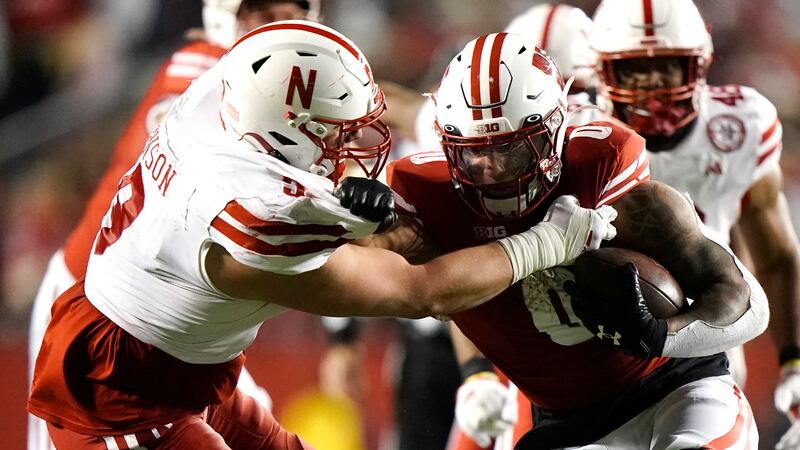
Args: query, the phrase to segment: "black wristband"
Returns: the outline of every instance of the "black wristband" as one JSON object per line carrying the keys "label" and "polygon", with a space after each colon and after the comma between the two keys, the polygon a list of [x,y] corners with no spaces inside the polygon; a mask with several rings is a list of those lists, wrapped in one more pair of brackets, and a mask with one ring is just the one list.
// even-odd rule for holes
{"label": "black wristband", "polygon": [[460,371],[462,380],[465,380],[476,373],[488,371],[489,372],[494,372],[494,366],[488,359],[482,356],[475,356],[460,366]]}
{"label": "black wristband", "polygon": [[800,346],[795,344],[791,344],[782,348],[779,353],[779,361],[780,365],[782,365],[789,361],[793,360],[800,359]]}

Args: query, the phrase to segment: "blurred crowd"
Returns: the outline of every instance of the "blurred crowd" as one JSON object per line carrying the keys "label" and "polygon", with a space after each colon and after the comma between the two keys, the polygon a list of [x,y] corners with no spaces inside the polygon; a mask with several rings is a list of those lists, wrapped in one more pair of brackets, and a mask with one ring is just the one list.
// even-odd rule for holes
{"label": "blurred crowd", "polygon": [[[0,216],[0,340],[24,341],[29,308],[48,260],[74,224],[132,110],[163,58],[183,40],[186,30],[200,26],[201,0],[6,0],[0,4],[0,208],[5,213]],[[368,56],[377,79],[392,81],[423,92],[429,90],[454,52],[475,35],[502,29],[513,17],[539,1],[528,0],[323,0],[324,22],[350,36]],[[776,105],[784,127],[783,166],[795,224],[800,224],[800,64],[800,2],[793,0],[696,0],[709,24],[715,45],[715,60],[709,76],[709,84],[742,84],[755,87]],[[319,347],[324,340],[321,332],[305,332],[319,325],[296,314],[297,326],[281,325],[285,339],[297,348],[305,338]],[[600,0],[575,0],[567,2],[592,14]]]}

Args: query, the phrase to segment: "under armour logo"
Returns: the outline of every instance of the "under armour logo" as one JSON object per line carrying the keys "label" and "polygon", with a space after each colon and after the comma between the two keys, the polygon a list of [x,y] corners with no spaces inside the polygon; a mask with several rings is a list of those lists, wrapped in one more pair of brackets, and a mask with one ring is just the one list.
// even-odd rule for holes
{"label": "under armour logo", "polygon": [[595,335],[601,340],[604,338],[608,339],[612,339],[615,346],[620,346],[619,339],[622,337],[620,333],[615,331],[613,335],[604,332],[604,325],[598,325],[599,332]]}

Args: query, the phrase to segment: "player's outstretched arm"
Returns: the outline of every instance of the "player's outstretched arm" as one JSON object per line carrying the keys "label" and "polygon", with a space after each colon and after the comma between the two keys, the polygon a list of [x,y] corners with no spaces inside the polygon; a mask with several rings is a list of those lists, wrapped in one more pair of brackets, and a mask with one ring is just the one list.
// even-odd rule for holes
{"label": "player's outstretched arm", "polygon": [[281,275],[260,270],[239,263],[220,246],[213,245],[207,255],[206,270],[210,279],[219,290],[237,298],[260,299],[310,313],[331,316],[391,316],[418,318],[433,315],[443,315],[473,307],[499,294],[512,282],[512,271],[508,256],[500,245],[495,243],[463,250],[441,256],[423,265],[411,265],[401,255],[384,249],[360,247],[348,244],[338,248],[320,269],[296,275]]}
{"label": "player's outstretched arm", "polygon": [[334,251],[321,268],[295,275],[279,275],[240,263],[221,246],[213,243],[206,255],[205,270],[209,280],[222,292],[236,298],[258,299],[303,311],[328,316],[393,316],[414,318],[449,314],[474,307],[497,295],[510,285],[534,272],[572,261],[587,247],[596,249],[602,240],[613,238],[615,230],[610,223],[616,216],[616,212],[608,206],[593,210],[580,207],[574,197],[562,196],[554,202],[543,221],[526,231],[489,244],[464,249],[440,256],[420,265],[411,265],[403,256],[388,250],[346,244]]}
{"label": "player's outstretched arm", "polygon": [[752,275],[739,263],[731,252],[705,234],[690,202],[677,191],[662,183],[649,181],[635,188],[614,204],[620,215],[615,223],[619,233],[611,245],[638,250],[653,257],[668,269],[680,284],[687,296],[695,300],[687,312],[667,319],[667,335],[662,354],[666,356],[687,357],[713,354],[741,344],[763,332],[767,325],[769,317],[765,294]]}

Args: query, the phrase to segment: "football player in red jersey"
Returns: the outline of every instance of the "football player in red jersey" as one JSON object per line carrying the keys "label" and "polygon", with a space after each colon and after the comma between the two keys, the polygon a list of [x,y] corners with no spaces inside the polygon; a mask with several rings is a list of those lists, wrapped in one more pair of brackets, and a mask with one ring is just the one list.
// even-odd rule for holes
{"label": "football player in red jersey", "polygon": [[[50,320],[50,308],[55,299],[85,273],[91,247],[100,225],[101,220],[117,190],[118,181],[137,159],[149,134],[155,129],[176,98],[187,89],[193,80],[216,63],[229,47],[248,30],[273,21],[291,19],[316,19],[319,15],[319,0],[304,1],[282,0],[204,0],[203,5],[204,33],[191,33],[192,40],[174,52],[161,66],[115,147],[108,166],[88,202],[78,223],[71,232],[63,246],[52,257],[33,304],[29,329],[29,377],[31,377],[44,332]],[[44,422],[34,416],[28,415],[28,450],[52,449],[52,445]],[[247,371],[243,371],[240,384],[247,394],[253,396],[267,407],[271,402],[265,390],[257,386]]]}
{"label": "football player in red jersey", "polygon": [[[613,207],[583,208],[572,196],[560,196],[552,202],[543,220],[513,236],[439,256],[423,265],[412,265],[395,252],[348,244],[394,223],[394,197],[386,186],[374,180],[382,168],[392,142],[388,127],[380,120],[387,106],[365,58],[355,44],[335,30],[309,21],[278,21],[252,30],[234,44],[221,61],[198,78],[171,108],[135,163],[124,176],[103,220],[90,256],[86,274],[56,300],[36,363],[27,410],[48,421],[48,431],[59,449],[123,448],[292,449],[309,448],[301,439],[283,429],[267,410],[235,388],[246,354],[263,322],[291,309],[322,315],[394,316],[414,318],[455,313],[479,305],[531,273],[568,262],[615,235]],[[333,194],[347,160],[356,163],[369,178],[345,179]]]}
{"label": "football player in red jersey", "polygon": [[[639,131],[647,140],[653,178],[690,194],[703,222],[725,242],[731,237],[731,245],[737,253],[749,254],[754,272],[768,294],[773,318],[770,324],[770,332],[778,350],[781,375],[774,394],[776,407],[794,423],[777,447],[796,448],[800,443],[800,421],[796,421],[800,398],[800,248],[783,190],[783,176],[779,163],[782,146],[782,127],[778,112],[770,101],[751,87],[736,85],[710,86],[705,80],[713,57],[712,39],[704,20],[691,0],[652,0],[644,1],[604,0],[597,9],[591,43],[599,57],[598,72],[599,77],[598,102],[604,111]],[[741,346],[728,351],[732,374],[742,386],[746,377],[745,359]]]}
{"label": "football player in red jersey", "polygon": [[[630,293],[624,298],[599,298],[575,286],[570,272],[558,267],[515,278],[515,284],[486,304],[450,315],[454,325],[534,403],[535,425],[516,446],[523,449],[554,448],[728,448],[737,445],[757,446],[758,435],[747,401],[729,374],[723,351],[757,336],[766,328],[769,314],[763,289],[729,251],[705,234],[689,201],[670,187],[649,180],[649,167],[642,137],[610,121],[570,127],[566,101],[567,88],[553,62],[525,38],[499,32],[474,39],[449,64],[436,95],[436,123],[445,153],[421,153],[389,165],[388,179],[402,211],[399,228],[364,243],[408,253],[409,249],[431,247],[447,252],[505,238],[549,216],[545,212],[554,199],[571,194],[580,205],[590,207],[612,204],[619,211],[617,236],[609,245],[631,248],[650,255],[667,267],[694,302],[689,311],[665,320],[653,318],[641,300],[635,268],[623,268],[612,282],[622,283]],[[484,443],[507,426],[506,405],[493,387],[500,385],[484,360],[467,363],[456,416],[464,430]]]}

